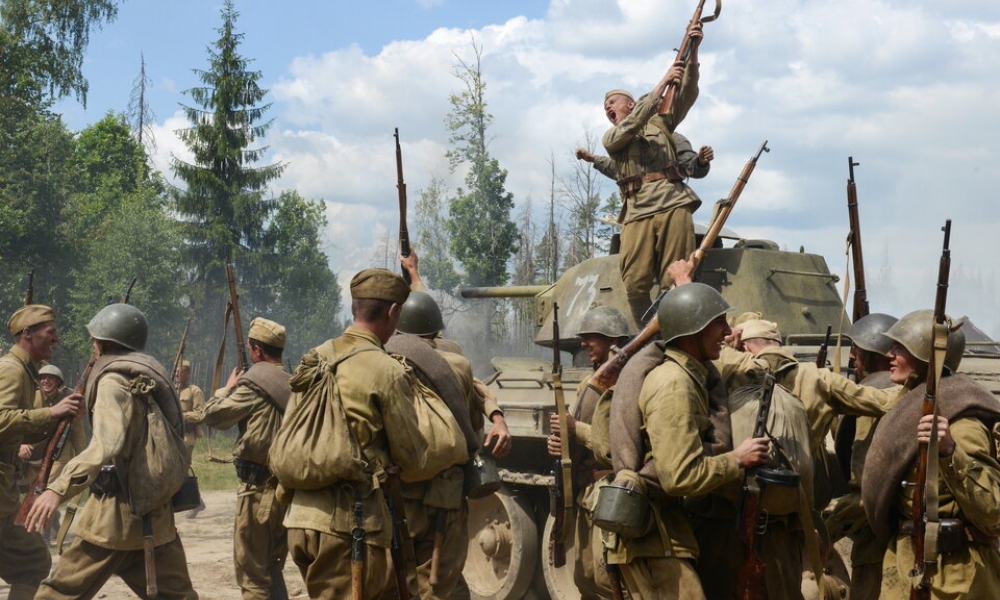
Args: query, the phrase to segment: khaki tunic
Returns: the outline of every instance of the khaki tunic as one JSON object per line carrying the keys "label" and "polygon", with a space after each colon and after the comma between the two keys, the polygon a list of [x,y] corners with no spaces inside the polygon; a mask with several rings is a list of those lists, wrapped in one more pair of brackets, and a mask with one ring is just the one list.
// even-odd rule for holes
{"label": "khaki tunic", "polygon": [[24,350],[15,345],[0,360],[0,577],[9,583],[35,587],[48,573],[51,563],[51,557],[46,544],[40,533],[27,533],[24,528],[13,524],[14,517],[20,506],[20,494],[17,487],[15,471],[20,460],[17,456],[20,444],[38,441],[54,424],[49,409],[32,407],[38,379],[37,368]]}
{"label": "khaki tunic", "polygon": [[[701,204],[700,198],[682,181],[670,182],[666,178],[644,183],[632,197],[624,197],[619,220],[623,225],[621,232],[620,267],[634,319],[638,322],[650,304],[650,292],[656,283],[665,289],[673,282],[666,269],[676,260],[685,259],[695,248],[695,241],[692,214]],[[657,115],[660,99],[658,94],[651,92],[640,98],[631,113],[604,134],[603,143],[614,164],[617,180],[646,176],[664,170],[668,162],[679,159],[672,133],[685,116],[698,95],[699,65],[691,64],[687,68],[675,100],[673,114]]]}
{"label": "khaki tunic", "polygon": [[185,424],[185,443],[189,446],[194,446],[197,440],[202,434],[199,424],[203,422],[206,405],[203,392],[199,387],[189,383],[178,391],[178,395]]}
{"label": "khaki tunic", "polygon": [[[354,526],[352,510],[356,490],[363,495],[364,528],[370,557],[384,552],[390,545],[391,525],[388,509],[376,475],[392,463],[404,468],[421,468],[428,447],[416,425],[416,415],[411,401],[412,393],[401,364],[385,353],[379,340],[373,333],[352,325],[334,343],[338,356],[364,347],[379,350],[360,352],[340,363],[336,375],[342,402],[352,430],[373,471],[371,481],[355,485],[338,485],[318,490],[295,490],[283,523],[289,530],[289,545],[294,562],[299,566],[311,598],[347,598],[350,594],[350,533]],[[387,581],[379,585],[366,586],[365,598],[379,598]],[[291,409],[299,396],[293,395],[286,410]],[[331,535],[337,540],[324,540]]]}
{"label": "khaki tunic", "polygon": [[[655,470],[662,492],[651,495],[656,525],[650,533],[638,539],[619,539],[618,547],[609,553],[608,563],[622,564],[623,575],[633,594],[647,588],[647,583],[635,589],[632,583],[669,568],[682,572],[688,567],[660,564],[665,560],[671,562],[681,559],[697,561],[699,557],[699,546],[691,523],[681,504],[681,498],[718,498],[719,502],[728,504],[738,491],[743,472],[732,452],[713,456],[707,454],[703,442],[711,424],[709,406],[708,367],[680,350],[669,346],[665,349],[665,361],[646,376],[638,402],[643,418],[643,428],[648,439],[645,462],[655,461]],[[700,586],[695,590],[687,587],[679,597],[700,597],[703,593]],[[713,562],[712,557],[706,557],[705,563]],[[735,524],[730,522],[728,528],[733,529]]]}
{"label": "khaki tunic", "polygon": [[[940,460],[939,513],[940,518],[959,518],[974,525],[989,537],[1000,537],[1000,465],[997,461],[995,441],[989,429],[978,419],[958,419],[949,424],[956,446],[953,456]],[[939,556],[939,569],[933,580],[932,598],[1000,598],[1000,552],[987,545],[970,543],[964,551]],[[910,598],[910,583],[907,575],[914,565],[913,542],[909,535],[900,535],[890,540],[883,562],[882,599]],[[903,486],[896,507],[903,520],[913,520],[913,486]],[[916,477],[916,461],[904,479],[914,481]]]}
{"label": "khaki tunic", "polygon": [[[272,477],[264,484],[241,483],[237,492],[238,503],[235,517],[233,547],[236,579],[245,600],[270,598],[272,573],[281,573],[288,551],[287,531],[283,524],[284,507],[275,497],[277,481]],[[231,391],[227,388],[218,389],[204,408],[204,424],[223,430],[239,425],[241,434],[235,445],[233,456],[266,467],[268,450],[281,424],[282,414],[277,405],[247,385],[239,385]],[[258,363],[265,368],[285,369],[279,364]]]}
{"label": "khaki tunic", "polygon": [[[140,597],[145,597],[142,519],[132,514],[125,493],[100,497],[92,493],[75,521],[74,531],[76,539],[59,561],[50,577],[44,581],[37,597],[43,599],[91,597],[113,575],[118,574]],[[59,478],[50,483],[49,488],[65,498],[75,495],[93,483],[103,465],[112,464],[117,456],[132,455],[145,443],[146,415],[129,390],[129,380],[119,373],[108,372],[98,380],[91,413],[93,434],[88,446],[67,464]],[[192,600],[198,598],[191,586],[185,555],[176,531],[172,506],[169,502],[149,513],[152,529],[160,597]],[[143,481],[131,481],[130,486],[142,486]]]}

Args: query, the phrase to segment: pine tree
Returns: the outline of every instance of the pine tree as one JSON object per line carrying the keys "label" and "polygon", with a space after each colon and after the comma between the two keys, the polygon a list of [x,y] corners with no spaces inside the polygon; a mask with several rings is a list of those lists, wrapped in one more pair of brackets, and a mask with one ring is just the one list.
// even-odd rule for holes
{"label": "pine tree", "polygon": [[241,278],[250,290],[261,288],[256,284],[267,277],[263,270],[270,241],[265,225],[277,207],[277,201],[266,196],[268,183],[279,177],[285,167],[283,163],[255,166],[264,156],[268,147],[254,145],[266,134],[273,121],[263,119],[271,104],[261,104],[269,91],[259,86],[262,73],[249,68],[251,61],[238,54],[243,35],[234,30],[238,14],[231,0],[226,0],[221,12],[223,23],[218,30],[220,38],[209,51],[210,65],[209,70],[195,70],[203,85],[186,91],[196,106],[182,105],[192,127],[177,132],[194,156],[194,164],[173,157],[171,163],[174,173],[187,187],[175,193],[176,208],[183,220],[189,255],[196,271],[195,278],[220,292],[225,281],[225,260],[238,263]]}

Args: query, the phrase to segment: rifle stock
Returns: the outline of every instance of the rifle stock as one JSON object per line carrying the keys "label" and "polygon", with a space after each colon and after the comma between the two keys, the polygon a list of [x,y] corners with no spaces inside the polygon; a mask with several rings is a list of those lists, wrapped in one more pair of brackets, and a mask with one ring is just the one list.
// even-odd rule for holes
{"label": "rifle stock", "polygon": [[[659,334],[660,324],[655,317],[658,306],[669,289],[663,289],[646,313],[645,324],[639,333],[615,353],[598,369],[591,378],[588,385],[601,395],[615,385],[621,372],[628,360]],[[765,139],[757,152],[747,161],[719,211],[692,257],[693,269],[697,268],[717,239],[747,183],[759,159],[764,152],[770,152]]]}
{"label": "rifle stock", "polygon": [[[911,582],[920,579],[920,583],[911,588],[911,600],[924,600],[931,598],[931,586],[937,563],[936,556],[936,548],[926,548],[927,505],[926,488],[928,481],[928,471],[930,444],[921,442],[918,449],[918,463],[913,498],[913,519],[914,565],[910,574]],[[942,254],[940,259],[934,310],[934,333],[928,360],[925,393],[922,405],[922,416],[934,415],[940,367],[936,350],[940,345],[947,346],[948,328],[945,314],[950,274],[950,243],[951,221],[949,218],[942,229],[944,233]],[[936,436],[936,424],[932,432],[932,438]]]}
{"label": "rifle stock", "polygon": [[[718,18],[721,12],[721,0],[716,0],[714,14],[707,17],[702,17],[705,0],[700,0],[686,29],[684,37],[679,48],[674,63],[681,62],[687,65],[691,54],[699,42],[699,39],[692,39],[688,32],[694,24],[711,22]],[[680,81],[674,80],[669,82],[662,94],[658,114],[666,114],[672,112],[676,92],[680,85]]]}
{"label": "rifle stock", "polygon": [[559,419],[560,433],[560,458],[556,467],[556,480],[554,488],[555,508],[554,521],[551,534],[550,547],[552,555],[552,564],[558,569],[566,564],[566,553],[565,546],[573,530],[575,518],[573,471],[573,465],[570,453],[570,440],[568,428],[568,411],[561,379],[560,340],[558,318],[558,304],[553,303],[553,353],[552,382],[555,398],[555,407]]}
{"label": "rifle stock", "polygon": [[[761,489],[756,480],[756,468],[745,470],[739,529],[745,552],[744,560],[738,571],[736,599],[741,600],[767,600],[767,593],[764,575],[766,564],[759,556],[756,549],[756,538],[761,517],[767,518],[761,511]],[[771,373],[765,373],[764,388],[759,405],[757,418],[752,436],[758,438],[766,435],[768,418],[771,409],[775,378]]]}
{"label": "rifle stock", "polygon": [[[400,252],[401,256],[406,257],[410,256],[410,246],[408,234],[407,219],[407,198],[406,185],[404,181],[403,171],[402,156],[398,128],[395,128],[394,134],[395,140],[396,165],[397,173],[397,186],[400,218],[399,225],[399,234]],[[410,276],[406,269],[401,269],[403,277],[407,284],[411,283]]]}

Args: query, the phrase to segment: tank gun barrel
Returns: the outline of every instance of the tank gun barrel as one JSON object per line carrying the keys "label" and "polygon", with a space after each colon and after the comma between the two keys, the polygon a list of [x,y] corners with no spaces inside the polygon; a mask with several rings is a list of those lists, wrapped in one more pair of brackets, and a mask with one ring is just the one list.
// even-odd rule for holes
{"label": "tank gun barrel", "polygon": [[551,285],[522,285],[518,286],[502,286],[480,287],[465,288],[460,290],[460,295],[464,298],[527,298],[534,297],[546,291],[552,287]]}

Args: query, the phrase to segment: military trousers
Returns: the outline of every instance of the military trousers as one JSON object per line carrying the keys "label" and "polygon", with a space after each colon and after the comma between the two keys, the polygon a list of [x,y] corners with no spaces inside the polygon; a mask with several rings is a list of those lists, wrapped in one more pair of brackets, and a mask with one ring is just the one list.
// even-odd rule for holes
{"label": "military trousers", "polygon": [[[989,545],[970,543],[964,550],[939,556],[938,570],[933,579],[931,598],[938,599],[964,598],[973,599],[1000,598],[1000,552]],[[907,576],[914,564],[913,539],[907,535],[901,535],[891,541],[884,558],[880,599],[888,600],[908,600],[910,596],[910,582]]]}
{"label": "military trousers", "polygon": [[695,250],[695,239],[692,213],[689,208],[680,207],[624,224],[621,233],[620,264],[622,277],[629,303],[638,326],[643,326],[639,322],[643,314],[652,304],[650,294],[655,284],[667,289],[672,283],[672,279],[668,274],[668,267],[675,261],[685,259]]}
{"label": "military trousers", "polygon": [[52,561],[48,546],[40,533],[30,533],[23,527],[14,524],[15,514],[0,518],[0,578],[9,584],[37,587],[44,578],[48,576]]}
{"label": "military trousers", "polygon": [[592,483],[585,488],[577,497],[576,525],[575,534],[576,562],[574,572],[574,581],[579,589],[583,600],[590,600],[612,596],[612,584],[608,574],[604,554],[604,548],[600,528],[593,525],[592,502],[597,498],[597,485]]}
{"label": "military trousers", "polygon": [[705,600],[706,597],[696,571],[690,560],[670,557],[671,558],[648,558],[636,559],[629,563],[621,565],[622,578],[632,600]]}
{"label": "military trousers", "polygon": [[[93,599],[112,575],[118,575],[139,598],[147,599],[144,550],[113,550],[95,545],[78,537],[59,559],[53,572],[41,585],[35,600]],[[156,580],[159,600],[197,600],[198,596],[192,586],[184,550],[179,536],[172,541],[155,548]]]}
{"label": "military trousers", "polygon": [[[352,598],[351,561],[351,540],[349,536],[323,533],[314,530],[290,528],[288,532],[289,549],[292,560],[298,567],[305,583],[309,597],[313,600],[341,600]],[[386,549],[367,544],[363,580],[363,600],[374,600],[380,597],[389,584],[391,573]]]}
{"label": "military trousers", "polygon": [[288,551],[287,531],[283,525],[284,507],[275,497],[275,488],[243,484],[239,491],[234,529],[234,564],[236,580],[241,589],[245,600],[268,600],[271,596],[270,590],[272,575],[282,571]]}
{"label": "military trousers", "polygon": [[[451,510],[435,508],[424,504],[422,500],[404,499],[407,520],[414,545],[417,566],[416,577],[416,587],[422,600],[455,600],[458,596],[453,595],[457,590],[460,596],[468,590],[467,586],[458,586],[466,562],[469,541],[467,504],[462,501],[459,509]],[[440,544],[437,583],[432,586],[430,579],[439,510],[444,511],[444,525]],[[396,598],[394,579],[390,584],[388,592],[383,598]],[[412,591],[414,586],[411,580],[410,585]]]}

